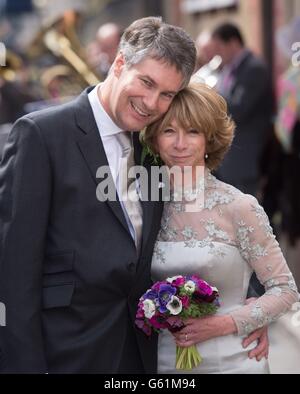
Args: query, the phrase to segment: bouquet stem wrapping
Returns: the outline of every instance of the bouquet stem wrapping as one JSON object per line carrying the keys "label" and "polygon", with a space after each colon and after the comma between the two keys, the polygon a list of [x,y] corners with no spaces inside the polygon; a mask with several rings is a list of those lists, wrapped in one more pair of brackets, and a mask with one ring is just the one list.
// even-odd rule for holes
{"label": "bouquet stem wrapping", "polygon": [[196,367],[199,366],[202,361],[202,359],[200,355],[196,346],[192,345],[191,347],[186,348],[176,347],[176,369],[179,370],[191,370]]}

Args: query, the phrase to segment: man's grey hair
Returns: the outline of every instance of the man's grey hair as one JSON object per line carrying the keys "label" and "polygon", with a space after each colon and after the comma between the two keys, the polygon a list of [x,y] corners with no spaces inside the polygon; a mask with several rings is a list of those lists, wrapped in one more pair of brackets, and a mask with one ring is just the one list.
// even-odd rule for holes
{"label": "man's grey hair", "polygon": [[196,55],[195,43],[192,39],[182,28],[164,23],[161,17],[147,17],[134,21],[124,32],[120,40],[119,50],[123,55],[126,63],[128,67],[137,64],[146,58],[150,58],[164,62],[175,67],[183,76],[183,84],[182,88],[188,84],[191,76],[195,69]]}

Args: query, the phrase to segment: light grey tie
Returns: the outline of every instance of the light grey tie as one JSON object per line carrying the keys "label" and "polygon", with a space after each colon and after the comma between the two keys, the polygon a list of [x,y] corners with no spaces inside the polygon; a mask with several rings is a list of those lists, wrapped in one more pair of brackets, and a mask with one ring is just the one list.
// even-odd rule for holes
{"label": "light grey tie", "polygon": [[[120,132],[117,136],[119,142],[122,148],[122,160],[118,176],[119,196],[123,203],[129,218],[135,231],[135,243],[138,254],[139,254],[142,240],[142,227],[143,223],[142,218],[142,209],[140,201],[139,201],[136,189],[136,179],[135,178],[128,177],[128,171],[135,166],[134,157],[134,150],[132,142],[132,137],[130,132]],[[131,175],[135,175],[131,169]]]}

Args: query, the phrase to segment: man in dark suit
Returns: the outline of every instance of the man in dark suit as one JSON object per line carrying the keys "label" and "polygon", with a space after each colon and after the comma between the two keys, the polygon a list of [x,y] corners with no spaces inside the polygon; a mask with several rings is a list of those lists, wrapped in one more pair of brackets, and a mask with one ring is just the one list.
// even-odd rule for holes
{"label": "man in dark suit", "polygon": [[[0,300],[7,307],[6,327],[1,327],[0,368],[1,372],[41,373],[156,373],[156,339],[150,340],[133,326],[139,297],[150,287],[150,265],[154,243],[160,224],[162,204],[144,201],[140,202],[142,210],[142,239],[137,240],[137,232],[124,205],[120,200],[101,202],[96,197],[97,184],[103,180],[95,178],[98,168],[109,164],[114,181],[119,169],[122,149],[118,137],[131,131],[139,131],[166,112],[175,94],[187,84],[194,69],[196,53],[193,41],[182,29],[165,24],[158,18],[143,18],[129,26],[122,37],[119,52],[106,80],[95,88],[89,88],[71,103],[25,116],[16,123],[5,147],[0,169]],[[139,155],[138,132],[133,135],[136,162]]]}
{"label": "man in dark suit", "polygon": [[237,125],[235,138],[231,148],[218,172],[220,179],[235,186],[244,192],[255,195],[257,191],[259,178],[259,162],[271,125],[273,101],[270,73],[263,62],[246,48],[242,34],[236,26],[226,23],[216,28],[212,35],[212,39],[216,53],[223,58],[223,68],[217,88],[220,94],[227,100],[229,111]]}

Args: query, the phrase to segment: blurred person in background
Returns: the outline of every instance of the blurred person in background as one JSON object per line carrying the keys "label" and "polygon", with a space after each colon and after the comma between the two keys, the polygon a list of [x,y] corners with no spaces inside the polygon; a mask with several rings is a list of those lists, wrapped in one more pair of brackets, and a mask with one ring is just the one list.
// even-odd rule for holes
{"label": "blurred person in background", "polygon": [[270,73],[262,61],[246,48],[243,37],[239,29],[234,25],[227,23],[216,28],[212,34],[212,40],[216,49],[216,53],[221,56],[223,62],[221,74],[217,86],[217,90],[227,101],[230,113],[237,125],[236,135],[232,146],[217,174],[220,179],[236,187],[245,193],[256,195],[258,189],[259,175],[259,160],[271,126],[273,99]]}
{"label": "blurred person in background", "polygon": [[[298,17],[288,25],[281,28],[277,34],[277,44],[280,56],[284,58],[287,64],[285,72],[280,77],[278,83],[278,113],[275,123],[275,132],[283,152],[281,164],[282,168],[282,188],[278,190],[280,198],[280,206],[282,214],[282,231],[281,242],[291,269],[295,276],[298,287],[300,284],[300,186],[299,182],[300,162],[300,55],[299,51],[300,47],[300,18]],[[298,47],[298,55],[296,52]]]}
{"label": "blurred person in background", "polygon": [[25,110],[24,108],[25,104],[34,100],[35,98],[29,86],[28,71],[27,67],[20,57],[11,53],[10,54],[6,66],[0,68],[0,124],[9,123],[14,123],[17,119],[25,114]]}
{"label": "blurred person in background", "polygon": [[0,65],[0,159],[1,161],[2,151],[8,134],[13,124],[19,117],[23,116],[26,112],[25,108],[26,104],[37,100],[37,98],[33,92],[30,85],[28,75],[28,67],[21,57],[9,50],[8,49],[6,59],[6,65],[2,67]]}
{"label": "blurred person in background", "polygon": [[121,31],[119,26],[114,23],[105,23],[97,30],[96,38],[93,42],[89,44],[87,52],[88,54],[88,59],[90,64],[96,72],[99,75],[104,79],[107,75],[109,70],[115,58],[117,53],[121,35]]}
{"label": "blurred person in background", "polygon": [[[277,53],[279,64],[283,71],[278,79],[277,90],[277,113],[274,126],[275,136],[269,161],[269,171],[267,175],[267,183],[266,196],[269,201],[273,201],[272,213],[280,212],[281,220],[278,220],[279,243],[299,289],[300,283],[300,188],[299,183],[300,161],[300,18],[297,17],[288,24],[280,28],[276,34]],[[290,314],[281,318],[280,323],[281,331],[270,329],[270,356],[273,360],[273,373],[299,374],[300,363],[299,346],[299,323],[300,311],[297,303]],[[294,354],[293,349],[298,349],[297,355]]]}
{"label": "blurred person in background", "polygon": [[211,34],[209,31],[205,30],[200,33],[196,39],[195,44],[196,42],[197,56],[197,69],[198,69],[204,66],[211,61],[216,54],[216,50],[214,44],[214,43],[211,38]]}
{"label": "blurred person in background", "polygon": [[198,82],[204,82],[211,87],[215,88],[217,85],[220,76],[220,72],[222,67],[222,61],[221,56],[217,55],[215,46],[211,36],[210,32],[205,30],[199,34],[196,40],[197,56],[197,71],[193,78],[198,78]]}

